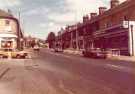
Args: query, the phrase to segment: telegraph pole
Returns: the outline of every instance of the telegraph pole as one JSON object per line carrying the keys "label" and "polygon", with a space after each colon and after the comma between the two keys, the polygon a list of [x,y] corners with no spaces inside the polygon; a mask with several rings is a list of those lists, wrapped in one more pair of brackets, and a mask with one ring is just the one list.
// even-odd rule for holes
{"label": "telegraph pole", "polygon": [[22,44],[22,40],[23,41],[21,37],[21,16],[20,7],[18,12],[19,22],[19,28],[18,35],[19,39],[18,37],[19,43],[19,47],[21,51],[22,47],[21,49]]}
{"label": "telegraph pole", "polygon": [[77,9],[76,11],[75,16],[75,20],[76,24],[75,22],[76,35],[76,49],[79,50],[78,43],[78,29],[77,16]]}

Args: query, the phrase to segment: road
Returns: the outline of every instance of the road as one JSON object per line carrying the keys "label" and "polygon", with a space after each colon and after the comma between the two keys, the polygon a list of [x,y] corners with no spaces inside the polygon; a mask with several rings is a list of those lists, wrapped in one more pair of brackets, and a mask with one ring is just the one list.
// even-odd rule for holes
{"label": "road", "polygon": [[8,67],[9,68],[6,72],[0,79],[0,94],[135,94],[135,63],[131,62],[117,61],[99,59],[95,59],[85,58],[81,56],[77,56],[60,53],[55,53],[49,50],[45,49],[41,49],[41,51],[39,52],[31,52],[32,56],[32,59],[18,60],[1,60],[0,62],[4,62]]}

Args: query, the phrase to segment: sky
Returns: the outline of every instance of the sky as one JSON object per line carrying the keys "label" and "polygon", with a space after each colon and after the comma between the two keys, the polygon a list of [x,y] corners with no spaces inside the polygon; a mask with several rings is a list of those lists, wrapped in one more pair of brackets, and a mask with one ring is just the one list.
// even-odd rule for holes
{"label": "sky", "polygon": [[[46,38],[49,32],[55,32],[57,35],[57,32],[62,28],[60,27],[64,27],[68,25],[74,24],[77,22],[81,22],[83,16],[88,14],[91,12],[98,12],[98,7],[101,6],[106,6],[108,9],[110,5],[110,3],[109,5],[110,0],[0,0],[0,9],[6,10],[6,12],[9,8],[10,10],[17,18],[20,10],[21,18],[21,22],[23,30],[26,36],[32,35],[31,36],[43,39],[47,39]],[[120,0],[122,2],[126,0]]]}

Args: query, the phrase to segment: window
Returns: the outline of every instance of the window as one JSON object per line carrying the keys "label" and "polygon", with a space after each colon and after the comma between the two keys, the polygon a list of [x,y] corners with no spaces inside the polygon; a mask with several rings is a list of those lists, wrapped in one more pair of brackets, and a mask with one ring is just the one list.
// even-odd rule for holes
{"label": "window", "polygon": [[5,20],[5,25],[9,25],[10,23],[10,21],[9,20]]}
{"label": "window", "polygon": [[106,27],[111,27],[112,26],[111,21],[109,22],[107,22]]}
{"label": "window", "polygon": [[124,16],[124,20],[127,21],[128,21],[128,17],[126,16]]}

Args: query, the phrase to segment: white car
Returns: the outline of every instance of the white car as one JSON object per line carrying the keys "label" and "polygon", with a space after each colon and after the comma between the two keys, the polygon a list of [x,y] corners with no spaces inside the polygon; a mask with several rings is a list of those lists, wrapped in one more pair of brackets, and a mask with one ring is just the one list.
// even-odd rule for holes
{"label": "white car", "polygon": [[22,59],[27,58],[28,54],[28,52],[24,51],[19,51],[15,50],[11,52],[11,57],[14,58]]}
{"label": "white car", "polygon": [[37,45],[35,46],[34,47],[34,51],[39,51],[40,49],[41,48]]}
{"label": "white car", "polygon": [[61,48],[55,48],[54,51],[57,52],[63,52],[63,49]]}

